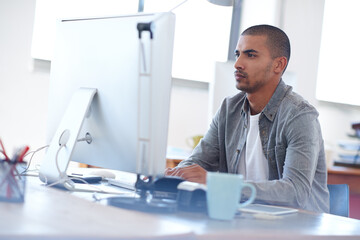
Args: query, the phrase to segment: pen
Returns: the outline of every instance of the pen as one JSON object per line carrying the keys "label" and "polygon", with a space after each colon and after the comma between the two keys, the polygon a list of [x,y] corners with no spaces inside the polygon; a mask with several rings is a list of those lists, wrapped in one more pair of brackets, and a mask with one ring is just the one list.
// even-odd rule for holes
{"label": "pen", "polygon": [[5,157],[5,160],[10,160],[7,154],[6,153],[2,140],[0,138],[0,144],[2,151],[1,151]]}
{"label": "pen", "polygon": [[29,147],[27,146],[19,148],[18,148],[15,153],[11,160],[12,163],[22,162],[25,155],[29,149]]}
{"label": "pen", "polygon": [[23,162],[23,159],[26,154],[29,150],[29,146],[25,146],[21,151],[19,157],[17,159],[18,162]]}

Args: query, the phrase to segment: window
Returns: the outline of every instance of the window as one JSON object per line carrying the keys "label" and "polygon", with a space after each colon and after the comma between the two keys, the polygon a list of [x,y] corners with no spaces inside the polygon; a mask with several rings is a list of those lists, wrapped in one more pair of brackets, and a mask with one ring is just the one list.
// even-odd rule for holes
{"label": "window", "polygon": [[[205,0],[189,0],[173,11],[176,15],[176,22],[173,65],[173,77],[208,82],[213,78],[214,64],[215,61],[226,61],[229,41],[230,29],[232,13],[232,7],[217,6]],[[32,58],[39,59],[51,60],[55,36],[56,18],[76,18],[106,15],[132,14],[138,11],[138,1],[130,0],[37,0],[36,5],[35,21],[32,50]],[[168,11],[183,2],[183,0],[145,0],[144,12],[155,12]]]}
{"label": "window", "polygon": [[136,13],[138,8],[138,4],[137,1],[129,0],[131,1],[125,0],[37,0],[36,3],[35,17],[33,34],[32,51],[31,56],[36,59],[47,60],[51,60],[53,52],[56,28],[56,20],[63,18],[79,18],[96,16],[107,15],[114,15]]}
{"label": "window", "polygon": [[322,33],[317,82],[316,97],[320,100],[355,105],[360,105],[360,79],[359,75],[360,37],[359,27],[360,17],[359,13],[360,5],[360,1],[356,0],[326,0],[325,4]]}
{"label": "window", "polygon": [[[226,61],[230,34],[232,11],[232,7],[227,7],[215,5],[205,0],[190,0],[185,3],[174,10],[176,17],[176,21],[173,66],[173,76],[177,78],[194,80],[208,82],[213,79],[215,61]],[[167,11],[183,1],[157,0],[149,0],[145,2],[145,11]]]}

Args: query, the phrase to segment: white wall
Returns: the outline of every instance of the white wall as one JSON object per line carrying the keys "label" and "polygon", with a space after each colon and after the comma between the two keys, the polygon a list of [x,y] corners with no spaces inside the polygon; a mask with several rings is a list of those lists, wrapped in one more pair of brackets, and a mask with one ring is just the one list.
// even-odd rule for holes
{"label": "white wall", "polygon": [[[318,101],[315,96],[316,92],[316,83],[321,37],[321,32],[324,4],[325,0],[285,0],[284,5],[283,28],[288,33],[292,46],[292,55],[288,70],[296,73],[297,81],[297,91],[318,109],[320,115],[319,119],[322,128],[324,141],[330,147],[334,149],[338,140],[347,139],[347,133],[351,132],[351,122],[360,122],[360,107]],[[329,69],[329,71],[340,71],[339,69]],[[346,71],[346,69],[342,69],[341,71]],[[341,84],[341,78],[338,83]]]}
{"label": "white wall", "polygon": [[[13,147],[28,143],[33,149],[45,145],[45,138],[49,72],[49,65],[45,62],[36,62],[35,67],[31,59],[30,52],[35,4],[35,0],[0,0],[0,132],[0,136],[11,151]],[[319,48],[324,0],[283,0],[284,15],[280,18],[285,30],[289,35],[292,43],[292,56],[288,70],[296,74],[298,92],[318,108],[324,137],[328,145],[334,145],[337,139],[346,138],[346,133],[350,131],[350,123],[354,121],[360,121],[360,107],[320,102],[315,99],[315,91]],[[169,145],[180,147],[186,147],[185,139],[189,136],[205,133],[209,123],[208,114],[209,107],[208,103],[209,93],[207,85],[178,80],[174,80],[172,95],[169,136]]]}
{"label": "white wall", "polygon": [[48,85],[49,73],[40,71],[32,71],[32,61],[30,56],[30,52],[35,4],[35,0],[0,0],[0,103],[0,136],[11,153],[13,146],[20,146],[23,144],[29,144],[32,146],[39,146],[44,145],[46,117]]}
{"label": "white wall", "polygon": [[175,147],[191,149],[187,143],[186,145],[186,139],[192,136],[199,135],[204,135],[209,126],[208,123],[208,97],[209,99],[208,83],[191,81],[178,79],[173,79],[170,114],[169,131],[168,144]]}

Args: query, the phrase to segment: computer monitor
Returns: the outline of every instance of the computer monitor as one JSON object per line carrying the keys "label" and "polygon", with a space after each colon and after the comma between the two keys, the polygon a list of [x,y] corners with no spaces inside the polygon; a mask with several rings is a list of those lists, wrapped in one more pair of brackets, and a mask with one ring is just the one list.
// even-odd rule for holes
{"label": "computer monitor", "polygon": [[150,176],[162,175],[165,168],[171,86],[171,75],[175,17],[173,13],[153,13],[122,16],[59,20],[57,28],[54,57],[51,64],[47,135],[50,146],[41,165],[39,177],[43,181],[49,183],[58,181],[66,171],[70,160],[95,166],[124,171]]}

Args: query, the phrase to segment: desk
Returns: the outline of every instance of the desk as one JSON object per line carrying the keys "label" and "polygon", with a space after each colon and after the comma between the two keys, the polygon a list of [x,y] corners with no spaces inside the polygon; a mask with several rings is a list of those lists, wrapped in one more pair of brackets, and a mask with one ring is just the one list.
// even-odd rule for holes
{"label": "desk", "polygon": [[350,210],[350,217],[360,219],[360,169],[356,168],[352,168],[337,166],[332,166],[332,167],[328,169],[328,184],[348,184],[349,186],[350,198],[350,202],[349,206]]}
{"label": "desk", "polygon": [[258,219],[249,214],[244,214],[237,217],[232,221],[223,221],[211,220],[205,214],[180,212],[176,214],[149,214],[106,206],[77,197],[68,192],[42,186],[38,181],[28,181],[25,203],[21,204],[0,202],[0,239],[106,239],[228,239],[302,239],[300,240],[317,238],[324,239],[360,239],[360,221],[354,219],[341,217],[328,214],[317,214],[304,211],[281,217],[275,220],[263,219]]}
{"label": "desk", "polygon": [[75,196],[68,192],[43,186],[38,178],[28,181],[25,198],[25,202],[22,204],[0,202],[0,239],[75,239],[148,239],[151,237],[155,239],[167,239],[171,237],[174,239],[193,239],[193,234],[191,229],[185,226],[167,220],[160,216],[127,210],[103,205],[89,201]]}

